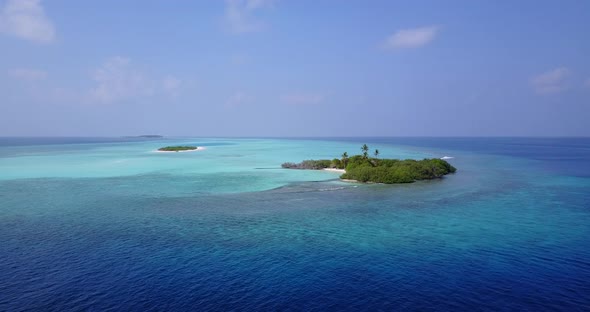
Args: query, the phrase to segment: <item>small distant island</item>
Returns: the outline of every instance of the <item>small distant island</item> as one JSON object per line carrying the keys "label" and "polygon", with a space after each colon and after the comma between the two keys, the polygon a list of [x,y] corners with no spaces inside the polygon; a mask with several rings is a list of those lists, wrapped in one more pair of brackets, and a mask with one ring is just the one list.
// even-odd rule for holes
{"label": "small distant island", "polygon": [[136,137],[145,138],[163,138],[163,136],[161,135],[155,135],[150,134],[146,135],[140,135]]}
{"label": "small distant island", "polygon": [[161,138],[165,137],[161,135],[156,135],[149,134],[145,135],[129,136],[124,136],[124,138]]}
{"label": "small distant island", "polygon": [[200,148],[196,146],[167,146],[165,147],[159,148],[158,151],[165,152],[172,152],[191,151],[197,150]]}
{"label": "small distant island", "polygon": [[340,159],[336,158],[332,160],[306,160],[300,163],[283,163],[282,168],[293,169],[330,170],[343,172],[340,178],[344,180],[352,180],[367,183],[382,183],[386,184],[407,183],[411,183],[421,180],[428,180],[440,178],[447,174],[456,172],[456,168],[451,165],[445,160],[436,158],[430,159],[416,160],[408,159],[404,160],[394,159],[379,159],[379,150],[374,151],[374,157],[369,157],[369,148],[365,143],[361,148],[362,154],[349,157],[347,152],[343,153]]}

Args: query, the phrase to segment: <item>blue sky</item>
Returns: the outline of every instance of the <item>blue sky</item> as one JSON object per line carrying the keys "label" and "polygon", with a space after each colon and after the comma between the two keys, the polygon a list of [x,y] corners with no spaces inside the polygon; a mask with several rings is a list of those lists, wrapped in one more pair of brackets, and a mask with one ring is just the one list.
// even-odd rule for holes
{"label": "blue sky", "polygon": [[109,136],[147,134],[216,136],[590,136],[590,1],[299,1],[273,0],[185,1],[140,1],[0,0],[0,136]]}

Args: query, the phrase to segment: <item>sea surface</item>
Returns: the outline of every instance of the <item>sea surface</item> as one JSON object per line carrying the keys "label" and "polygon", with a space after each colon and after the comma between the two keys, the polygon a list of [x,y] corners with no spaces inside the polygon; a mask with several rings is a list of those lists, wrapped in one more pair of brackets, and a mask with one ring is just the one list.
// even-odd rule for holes
{"label": "sea surface", "polygon": [[[0,311],[380,311],[590,311],[590,138],[351,138],[291,139],[179,138],[153,139],[125,138],[0,138]],[[379,150],[384,158],[454,157],[449,160],[459,171],[439,180],[400,185],[342,183],[334,172],[280,169],[280,163],[322,158],[339,158],[342,153],[358,154],[363,143]],[[206,147],[201,151],[181,153],[154,153],[159,146],[189,144]]]}

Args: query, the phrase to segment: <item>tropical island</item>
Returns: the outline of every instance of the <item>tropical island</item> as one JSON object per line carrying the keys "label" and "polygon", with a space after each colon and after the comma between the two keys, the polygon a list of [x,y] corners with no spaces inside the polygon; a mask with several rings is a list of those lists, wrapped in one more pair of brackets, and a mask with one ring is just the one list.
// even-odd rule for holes
{"label": "tropical island", "polygon": [[167,147],[162,147],[158,149],[158,151],[163,152],[174,152],[193,151],[203,149],[196,146],[165,146]]}
{"label": "tropical island", "polygon": [[456,168],[451,165],[445,160],[436,158],[419,160],[408,159],[404,160],[396,159],[379,159],[379,150],[375,150],[374,157],[369,157],[369,148],[365,143],[361,148],[362,154],[349,157],[347,152],[343,153],[340,159],[336,158],[332,160],[306,160],[300,163],[284,163],[281,167],[289,169],[331,170],[341,169],[344,173],[339,177],[344,180],[352,180],[367,183],[383,183],[387,184],[402,183],[412,183],[416,181],[436,179],[441,178],[445,175],[456,172]]}
{"label": "tropical island", "polygon": [[158,135],[149,134],[145,135],[140,135],[136,137],[143,138],[163,138],[163,136],[162,135]]}
{"label": "tropical island", "polygon": [[128,136],[124,136],[124,138],[150,138],[148,139],[155,138],[161,138],[165,137],[161,135],[150,134],[146,134],[146,135]]}

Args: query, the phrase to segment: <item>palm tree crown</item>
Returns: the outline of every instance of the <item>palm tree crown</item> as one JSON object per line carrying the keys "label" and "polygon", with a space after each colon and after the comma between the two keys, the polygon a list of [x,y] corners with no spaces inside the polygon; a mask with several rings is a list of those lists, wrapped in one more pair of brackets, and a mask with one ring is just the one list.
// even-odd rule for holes
{"label": "palm tree crown", "polygon": [[366,158],[368,157],[368,152],[369,148],[366,144],[363,144],[362,148],[361,146],[361,150],[363,151],[363,157]]}
{"label": "palm tree crown", "polygon": [[348,160],[348,156],[347,152],[344,152],[341,157],[342,158],[341,160],[342,164],[344,167],[345,168],[347,164]]}

